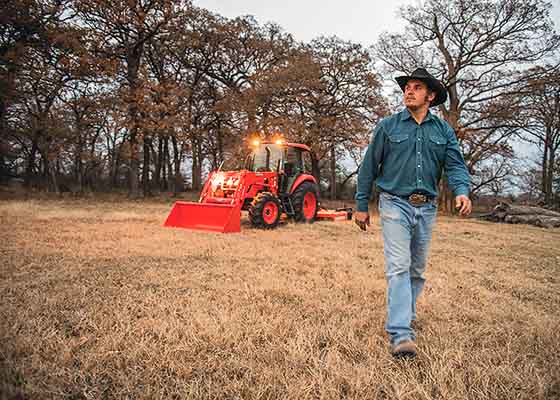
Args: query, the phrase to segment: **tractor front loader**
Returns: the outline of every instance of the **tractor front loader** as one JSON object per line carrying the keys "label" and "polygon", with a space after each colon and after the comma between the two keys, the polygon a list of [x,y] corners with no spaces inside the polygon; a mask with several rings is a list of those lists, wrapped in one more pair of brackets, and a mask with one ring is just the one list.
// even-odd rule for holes
{"label": "tractor front loader", "polygon": [[240,232],[241,210],[246,211],[253,226],[264,229],[274,229],[278,224],[283,213],[297,222],[313,222],[322,211],[326,217],[334,219],[348,216],[348,211],[331,211],[319,209],[319,188],[316,180],[310,173],[311,166],[310,150],[306,145],[280,142],[259,142],[254,144],[253,152],[247,158],[244,169],[239,171],[215,171],[210,174],[202,190],[198,203],[177,201],[174,205],[164,225],[168,227],[177,227],[218,232]]}

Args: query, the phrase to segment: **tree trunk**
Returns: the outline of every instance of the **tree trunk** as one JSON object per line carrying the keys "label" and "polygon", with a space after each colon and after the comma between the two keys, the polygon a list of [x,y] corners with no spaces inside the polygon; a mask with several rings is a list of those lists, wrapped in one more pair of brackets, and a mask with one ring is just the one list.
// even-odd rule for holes
{"label": "tree trunk", "polygon": [[315,153],[311,153],[311,160],[312,174],[320,185],[321,177],[321,173],[319,164],[319,160],[316,157]]}
{"label": "tree trunk", "polygon": [[[139,145],[136,139],[136,133],[131,133],[130,148],[131,146],[131,154],[129,174],[129,197],[134,199],[139,197]],[[134,132],[138,129],[133,128]]]}
{"label": "tree trunk", "polygon": [[337,199],[336,198],[337,193],[336,182],[336,148],[335,144],[332,144],[330,158],[330,175],[331,173],[330,180],[330,198],[333,200]]}
{"label": "tree trunk", "polygon": [[216,170],[222,162],[224,158],[223,155],[223,141],[221,123],[218,122],[217,132],[218,152],[217,156],[216,164],[214,169]]}
{"label": "tree trunk", "polygon": [[178,146],[177,140],[175,136],[172,136],[172,141],[174,153],[174,164],[175,170],[173,182],[173,195],[174,197],[178,194],[179,190],[179,183],[182,181],[180,171],[180,161],[181,159],[180,154],[180,150]]}
{"label": "tree trunk", "polygon": [[48,150],[40,150],[41,156],[43,160],[43,164],[44,168],[43,173],[45,181],[47,186],[47,190],[55,193],[59,193],[59,189],[56,174],[55,169],[48,157]]}
{"label": "tree trunk", "polygon": [[[166,140],[166,148],[165,153],[166,151],[167,169],[167,190],[173,190],[174,184],[173,182],[174,180],[173,164],[171,156],[171,150],[169,147],[169,142],[170,141]],[[172,138],[174,138],[173,135]],[[173,159],[175,158],[174,156]]]}
{"label": "tree trunk", "polygon": [[58,183],[58,177],[61,176],[61,168],[60,159],[58,155],[56,158],[54,171],[53,172],[53,184],[57,193],[61,195],[63,191],[65,191]]}
{"label": "tree trunk", "polygon": [[553,206],[553,184],[554,172],[555,154],[552,148],[549,148],[549,163],[546,182],[547,182],[546,198],[545,201],[546,205]]}
{"label": "tree trunk", "polygon": [[17,71],[17,67],[16,63],[8,62],[7,69],[7,74],[4,75],[5,79],[0,84],[0,132],[6,132],[6,112],[10,104],[9,102],[14,99],[13,89]]}
{"label": "tree trunk", "polygon": [[127,77],[129,85],[128,112],[131,127],[130,130],[130,157],[129,184],[129,197],[134,199],[139,197],[139,144],[138,140],[139,132],[139,116],[137,100],[138,90],[138,71],[140,66],[142,51],[142,46],[134,46],[128,50],[127,59]]}
{"label": "tree trunk", "polygon": [[204,160],[202,147],[200,139],[197,137],[192,140],[192,190],[196,191],[200,191],[202,187],[202,165]]}
{"label": "tree trunk", "polygon": [[102,163],[97,160],[95,156],[96,146],[97,141],[100,135],[99,129],[94,135],[90,143],[89,152],[88,164],[86,164],[85,179],[85,189],[88,191],[95,191],[97,187],[103,173],[103,168]]}
{"label": "tree trunk", "polygon": [[115,189],[118,185],[118,168],[120,160],[120,148],[118,148],[115,144],[115,146],[113,150],[114,153],[113,158],[111,176],[111,183],[112,189]]}
{"label": "tree trunk", "polygon": [[158,190],[161,190],[161,176],[162,168],[163,146],[163,139],[162,135],[158,135],[158,148],[157,155],[155,158],[155,167],[154,182],[154,186],[158,188]]}
{"label": "tree trunk", "polygon": [[155,175],[157,175],[156,169],[159,162],[159,152],[155,150],[154,145],[153,138],[149,145],[150,156],[151,158],[151,163],[153,163],[154,167],[154,171],[151,175],[150,191],[152,191],[155,187],[159,192],[159,178]]}
{"label": "tree trunk", "polygon": [[82,141],[82,133],[78,130],[77,134],[78,136],[78,141],[76,145],[75,163],[76,171],[76,176],[78,184],[78,192],[83,194],[84,190],[84,181],[83,177],[84,171],[83,172],[82,151],[83,146]]}
{"label": "tree trunk", "polygon": [[548,200],[548,186],[547,182],[548,176],[548,169],[549,165],[548,160],[549,159],[548,155],[549,145],[548,146],[549,140],[549,128],[547,128],[547,132],[545,137],[543,153],[542,164],[542,183],[541,181],[542,195],[546,204]]}
{"label": "tree trunk", "polygon": [[444,179],[442,179],[439,185],[438,192],[439,190],[438,205],[439,209],[445,212],[447,207],[447,198],[446,187]]}
{"label": "tree trunk", "polygon": [[150,186],[150,180],[149,176],[150,168],[150,159],[151,141],[151,137],[145,135],[143,143],[143,159],[142,178],[142,182],[143,196],[145,197],[151,195]]}
{"label": "tree trunk", "polygon": [[191,186],[192,190],[196,191],[200,190],[201,172],[201,167],[200,152],[199,147],[200,147],[198,138],[192,136],[191,141],[191,153],[192,157],[191,176],[192,177],[191,181],[192,185]]}
{"label": "tree trunk", "polygon": [[455,207],[455,201],[453,193],[449,188],[447,185],[446,189],[446,193],[448,197],[447,200],[447,212],[448,212],[454,215],[455,214],[457,214],[457,211]]}
{"label": "tree trunk", "polygon": [[52,183],[53,192],[59,194],[60,194],[60,191],[57,179],[55,168],[54,169],[51,162],[50,164],[49,162],[47,171],[48,169],[50,179]]}
{"label": "tree trunk", "polygon": [[446,178],[443,178],[440,183],[439,188],[439,198],[438,202],[439,204],[439,208],[444,212],[453,214],[455,213],[454,200],[453,194],[448,185]]}
{"label": "tree trunk", "polygon": [[162,178],[161,187],[163,191],[169,191],[169,167],[168,169],[169,161],[169,139],[167,136],[164,138],[162,158],[161,162],[162,164]]}
{"label": "tree trunk", "polygon": [[28,157],[25,177],[24,184],[26,188],[30,188],[32,180],[36,167],[36,157],[38,149],[37,139],[33,139],[32,143],[32,147]]}

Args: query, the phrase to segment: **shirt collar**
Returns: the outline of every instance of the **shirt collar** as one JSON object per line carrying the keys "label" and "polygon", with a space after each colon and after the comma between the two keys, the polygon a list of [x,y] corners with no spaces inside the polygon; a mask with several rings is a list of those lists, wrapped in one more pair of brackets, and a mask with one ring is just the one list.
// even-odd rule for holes
{"label": "shirt collar", "polygon": [[[408,119],[413,119],[412,116],[407,108],[405,108],[401,113],[401,121],[404,121]],[[429,121],[433,119],[433,115],[428,109],[428,112],[425,118],[422,123],[428,122]]]}
{"label": "shirt collar", "polygon": [[434,118],[432,113],[428,110],[428,112],[423,122],[427,122],[433,119]]}
{"label": "shirt collar", "polygon": [[406,107],[401,113],[401,121],[406,121],[407,119],[411,119],[412,117],[408,109]]}

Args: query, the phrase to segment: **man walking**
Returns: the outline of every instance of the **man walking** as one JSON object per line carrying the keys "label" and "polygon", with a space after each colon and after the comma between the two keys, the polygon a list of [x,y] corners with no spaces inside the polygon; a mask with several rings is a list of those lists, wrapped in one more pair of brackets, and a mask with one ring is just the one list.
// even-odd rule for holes
{"label": "man walking", "polygon": [[454,132],[447,123],[431,113],[428,108],[444,103],[448,97],[444,85],[422,68],[418,68],[409,76],[400,76],[395,79],[403,91],[405,109],[381,121],[375,129],[373,137],[359,170],[356,198],[357,206],[355,221],[362,230],[366,230],[369,223],[368,203],[374,181],[379,191],[379,211],[384,243],[385,269],[387,284],[387,315],[385,328],[390,338],[391,352],[395,357],[416,356],[415,333],[411,325],[416,318],[416,301],[422,290],[425,282],[424,274],[433,225],[436,220],[438,185],[444,169],[447,176],[448,183],[454,194],[456,206],[462,216],[469,215],[473,207],[469,198],[469,175]]}

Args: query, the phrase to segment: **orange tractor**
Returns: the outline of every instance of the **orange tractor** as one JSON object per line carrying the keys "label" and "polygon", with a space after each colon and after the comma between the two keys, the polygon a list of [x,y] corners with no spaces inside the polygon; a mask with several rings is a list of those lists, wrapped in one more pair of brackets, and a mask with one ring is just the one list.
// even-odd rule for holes
{"label": "orange tractor", "polygon": [[319,189],[317,181],[310,173],[311,160],[309,147],[303,144],[287,143],[280,141],[255,142],[252,153],[247,157],[244,169],[239,171],[215,171],[210,173],[201,193],[198,203],[177,201],[174,205],[164,225],[168,227],[177,227],[219,232],[240,232],[241,210],[246,211],[253,226],[265,229],[272,229],[277,226],[283,213],[297,222],[313,222],[316,218],[351,219],[351,209],[326,210],[319,207]]}

